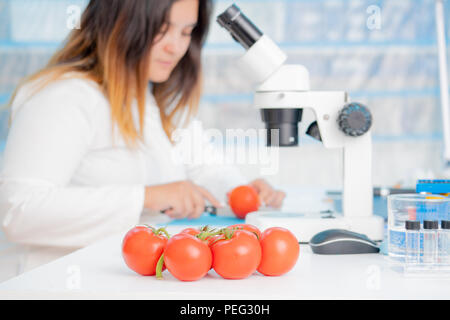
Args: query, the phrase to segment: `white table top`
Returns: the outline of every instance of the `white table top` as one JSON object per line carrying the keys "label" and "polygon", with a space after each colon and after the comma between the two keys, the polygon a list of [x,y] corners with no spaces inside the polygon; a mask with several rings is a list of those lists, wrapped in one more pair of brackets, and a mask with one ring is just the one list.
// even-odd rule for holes
{"label": "white table top", "polygon": [[[416,278],[406,277],[399,266],[395,266],[388,257],[381,254],[347,255],[314,255],[308,245],[301,245],[299,260],[293,270],[280,277],[267,277],[257,273],[243,280],[224,280],[212,270],[201,280],[193,282],[182,282],[176,279],[166,270],[163,274],[165,279],[159,281],[154,277],[144,277],[133,272],[125,264],[121,255],[121,244],[124,234],[111,237],[0,284],[0,299],[162,299],[166,300],[181,299],[193,300],[198,299],[212,300],[245,299],[256,300],[276,299],[450,299],[450,278],[432,278],[428,277]],[[285,209],[290,210],[296,207],[297,200],[288,193]],[[186,226],[180,225],[169,225],[168,232],[174,234]],[[329,204],[317,201],[321,210]],[[311,199],[310,195],[302,193],[305,198]],[[321,195],[315,194],[317,200]]]}
{"label": "white table top", "polygon": [[[128,269],[121,256],[121,242],[124,235],[117,235],[45,265],[0,284],[0,299],[159,299],[203,299],[207,300],[246,299],[362,299],[450,299],[450,278],[407,278],[391,264],[387,257],[380,254],[326,256],[313,254],[308,245],[302,245],[298,262],[294,269],[280,277],[267,277],[256,273],[244,280],[224,280],[212,270],[201,280],[193,282],[183,282],[176,279],[166,270],[163,274],[165,280],[158,280],[154,277],[141,276]],[[169,232],[178,231],[169,227]]]}

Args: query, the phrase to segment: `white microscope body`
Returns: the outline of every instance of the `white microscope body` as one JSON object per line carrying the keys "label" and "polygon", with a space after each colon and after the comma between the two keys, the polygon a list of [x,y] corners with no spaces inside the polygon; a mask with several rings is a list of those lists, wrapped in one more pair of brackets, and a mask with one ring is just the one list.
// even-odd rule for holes
{"label": "white microscope body", "polygon": [[[358,116],[352,120],[344,119],[346,114],[345,106],[350,112],[352,107],[348,100],[348,94],[343,91],[311,91],[308,70],[302,65],[285,65],[287,57],[281,50],[269,37],[261,34],[253,44],[247,46],[247,51],[240,60],[240,66],[246,74],[250,75],[253,81],[259,84],[254,94],[254,107],[262,110],[277,109],[281,110],[294,109],[311,109],[314,113],[320,139],[325,147],[331,149],[339,148],[343,150],[343,175],[342,214],[323,215],[319,212],[293,213],[260,211],[249,213],[246,217],[246,223],[252,224],[262,229],[275,226],[286,227],[294,233],[300,242],[308,242],[316,233],[329,229],[344,229],[364,234],[373,240],[383,240],[384,221],[382,217],[373,215],[372,154],[372,143],[370,125],[362,132],[355,136],[349,127],[347,131],[342,127],[344,121],[360,121],[362,113],[354,113]],[[287,140],[295,143],[299,139],[295,131]],[[239,9],[234,5],[230,8],[232,16],[236,17]],[[233,34],[234,39],[239,40],[239,35]],[[272,141],[272,146],[277,146],[277,143]]]}

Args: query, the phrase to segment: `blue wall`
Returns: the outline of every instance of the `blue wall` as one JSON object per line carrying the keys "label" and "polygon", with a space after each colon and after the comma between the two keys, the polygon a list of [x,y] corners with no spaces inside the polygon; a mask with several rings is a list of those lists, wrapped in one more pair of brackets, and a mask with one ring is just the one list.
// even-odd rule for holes
{"label": "blue wall", "polygon": [[[259,28],[273,38],[289,56],[289,63],[304,64],[310,71],[312,90],[347,90],[353,99],[367,104],[371,109],[375,119],[373,131],[375,143],[381,146],[374,154],[381,161],[388,161],[394,142],[400,148],[406,144],[418,142],[417,147],[424,146],[424,150],[417,149],[417,153],[432,151],[428,160],[422,158],[414,166],[422,169],[427,162],[433,170],[437,169],[442,137],[442,129],[439,100],[439,84],[433,0],[239,0],[235,1],[245,14],[252,19]],[[68,16],[67,9],[71,4],[83,8],[87,2],[83,0],[0,0],[0,104],[5,102],[20,79],[43,66],[70,30],[66,26]],[[257,112],[249,106],[252,100],[252,87],[235,66],[235,61],[244,51],[214,22],[204,53],[205,73],[205,93],[200,115],[206,125],[221,129],[239,127],[243,128],[261,126],[261,121]],[[1,112],[0,117],[0,141],[4,141],[7,135],[6,112]],[[447,41],[450,48],[450,3],[446,1]],[[234,1],[216,1],[215,15],[220,13]],[[379,25],[373,24],[377,9],[380,15]],[[405,155],[405,161],[411,161],[411,155]]]}

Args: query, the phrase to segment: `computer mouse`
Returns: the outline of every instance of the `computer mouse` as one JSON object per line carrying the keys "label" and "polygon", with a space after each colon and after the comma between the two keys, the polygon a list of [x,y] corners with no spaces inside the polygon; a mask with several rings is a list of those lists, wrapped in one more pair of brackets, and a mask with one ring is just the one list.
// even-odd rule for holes
{"label": "computer mouse", "polygon": [[379,253],[380,250],[377,244],[365,235],[342,229],[331,229],[320,232],[312,237],[309,244],[313,252],[317,254],[356,254],[375,253]]}

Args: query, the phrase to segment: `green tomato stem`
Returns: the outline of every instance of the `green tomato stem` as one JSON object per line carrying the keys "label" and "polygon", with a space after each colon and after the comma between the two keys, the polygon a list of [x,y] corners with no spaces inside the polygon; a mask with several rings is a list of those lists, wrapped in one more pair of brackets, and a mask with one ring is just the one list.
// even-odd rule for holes
{"label": "green tomato stem", "polygon": [[169,238],[170,240],[170,235],[167,231],[165,227],[160,227],[162,228],[159,228],[156,232],[157,235],[161,233],[161,232],[164,233],[168,240]]}
{"label": "green tomato stem", "polygon": [[156,229],[154,227],[147,224],[144,224],[142,225],[152,230],[153,233],[156,233]]}
{"label": "green tomato stem", "polygon": [[162,254],[157,263],[156,268],[156,278],[159,280],[163,280],[162,271],[163,266],[164,262],[164,254]]}
{"label": "green tomato stem", "polygon": [[214,229],[210,231],[203,231],[199,233],[196,237],[203,241],[204,240],[208,237],[210,237],[218,235],[223,234],[223,229],[221,229],[217,231],[213,231]]}

